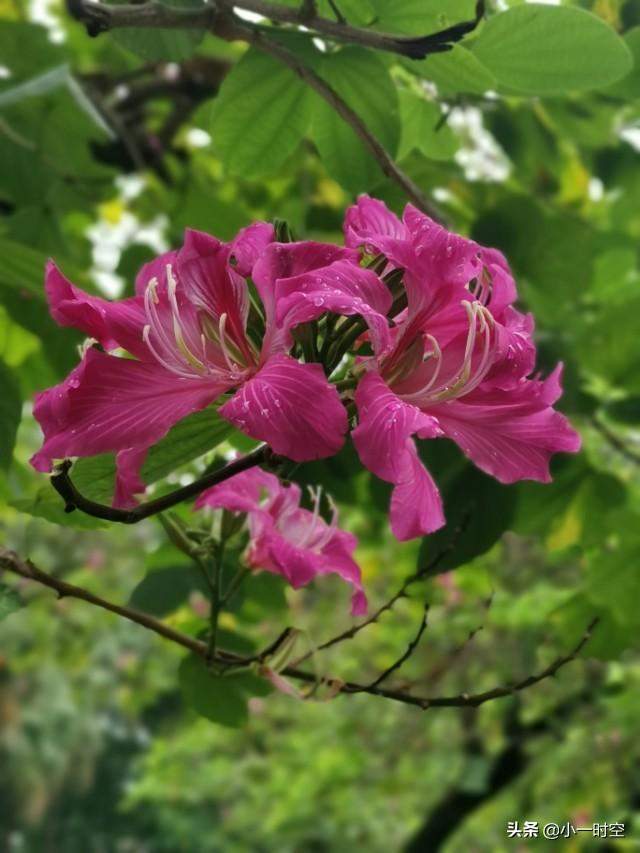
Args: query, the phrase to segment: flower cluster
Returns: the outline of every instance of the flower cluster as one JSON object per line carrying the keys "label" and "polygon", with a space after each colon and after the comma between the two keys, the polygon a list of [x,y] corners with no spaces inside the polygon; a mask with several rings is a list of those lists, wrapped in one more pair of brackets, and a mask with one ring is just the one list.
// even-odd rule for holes
{"label": "flower cluster", "polygon": [[[44,433],[44,445],[31,461],[39,471],[50,471],[55,459],[115,452],[117,463],[115,505],[130,506],[144,489],[139,472],[147,452],[178,420],[217,401],[219,414],[248,436],[267,443],[278,455],[300,462],[332,456],[342,448],[351,422],[345,403],[355,402],[353,441],[364,467],[393,485],[389,521],[396,537],[405,540],[432,532],[445,523],[437,486],[420,460],[414,439],[450,437],[479,468],[506,484],[523,479],[549,481],[549,458],[557,451],[576,452],[580,438],[553,405],[560,395],[561,366],[545,379],[532,375],[536,359],[532,317],[515,309],[516,287],[505,258],[498,252],[451,233],[409,205],[400,221],[382,202],[364,196],[346,212],[345,248],[313,241],[278,243],[273,226],[258,221],[227,244],[201,232],[187,231],[183,246],[148,263],[137,276],[135,297],[112,302],[81,292],[50,262],[46,274],[46,289],[53,317],[60,325],[77,327],[92,339],[79,364],[62,383],[38,395],[34,411]],[[300,506],[298,487],[281,488],[273,475],[257,471],[240,475],[204,495],[200,502],[248,513],[251,536],[250,565],[281,573],[296,587],[319,573],[335,570],[355,587],[354,610],[363,608],[358,569],[351,557],[353,539]],[[311,348],[300,348],[301,329],[311,335]],[[341,396],[334,378],[336,366],[347,396]]]}

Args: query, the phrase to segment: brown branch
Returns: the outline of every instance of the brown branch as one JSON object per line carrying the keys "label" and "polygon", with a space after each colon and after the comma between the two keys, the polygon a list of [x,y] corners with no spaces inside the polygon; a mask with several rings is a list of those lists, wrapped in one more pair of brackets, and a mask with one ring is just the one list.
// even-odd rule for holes
{"label": "brown branch", "polygon": [[395,672],[399,670],[405,662],[409,659],[416,649],[427,627],[428,619],[429,604],[425,604],[420,624],[417,632],[408,645],[406,649],[400,657],[390,666],[381,673],[372,683],[367,686],[370,688],[376,688]]}
{"label": "brown branch", "polygon": [[[346,682],[336,678],[326,677],[319,679],[315,675],[290,666],[283,668],[281,675],[315,685],[322,684],[337,687],[338,692],[348,694],[365,693],[427,710],[436,707],[476,707],[488,701],[512,695],[555,675],[564,666],[575,659],[589,640],[598,620],[594,619],[574,649],[568,654],[557,659],[542,671],[510,686],[499,687],[477,694],[464,694],[448,697],[425,697],[413,696],[403,691],[387,689],[377,686]],[[72,597],[106,610],[142,626],[204,658],[208,658],[208,647],[206,643],[174,630],[164,623],[145,613],[125,606],[117,605],[96,595],[85,589],[68,583],[41,571],[29,560],[23,560],[14,552],[0,547],[0,568],[10,571],[26,579],[35,581],[57,592],[60,597]],[[240,666],[245,665],[245,659],[228,651],[218,650],[212,662],[226,667],[230,664]]]}
{"label": "brown branch", "polygon": [[316,15],[314,4],[305,3],[298,9],[263,0],[218,0],[203,8],[175,8],[153,0],[138,4],[124,4],[112,7],[95,0],[66,0],[70,15],[84,22],[90,35],[97,35],[110,29],[132,27],[172,29],[203,29],[213,31],[224,19],[229,20],[234,8],[251,12],[279,24],[304,25],[310,36],[319,35],[334,41],[352,44],[399,54],[414,59],[423,59],[429,54],[445,52],[477,27],[484,14],[484,1],[477,2],[475,19],[457,24],[435,33],[420,37],[404,37],[349,25],[342,21],[334,21]]}
{"label": "brown branch", "polygon": [[219,469],[207,474],[191,483],[166,495],[140,505],[132,509],[120,509],[95,502],[82,495],[72,481],[69,475],[72,464],[67,459],[51,477],[52,485],[65,501],[65,512],[71,512],[77,509],[88,515],[114,522],[126,524],[134,524],[144,519],[162,512],[184,501],[196,496],[206,489],[230,478],[241,472],[274,459],[274,455],[268,446],[262,445],[245,456],[231,462]]}
{"label": "brown branch", "polygon": [[391,610],[400,599],[407,597],[407,591],[411,585],[429,576],[446,556],[453,550],[459,536],[462,532],[464,525],[461,525],[455,532],[451,542],[430,561],[424,566],[406,578],[398,590],[370,616],[360,623],[351,626],[346,630],[321,644],[296,660],[294,665],[299,665],[317,652],[322,651],[348,639],[353,639],[360,631],[377,622],[384,613]]}
{"label": "brown branch", "polygon": [[[332,107],[335,112],[350,126],[376,161],[384,175],[397,184],[412,202],[435,220],[444,221],[442,213],[398,165],[383,145],[378,141],[358,114],[318,73],[308,66],[286,47],[266,36],[264,30],[245,23],[228,11],[220,11],[220,4],[202,9],[174,9],[153,1],[139,5],[113,6],[92,0],[68,0],[71,13],[85,24],[89,35],[96,35],[118,27],[205,28],[226,41],[244,40],[287,66]],[[243,3],[242,7],[256,12],[259,3]],[[327,22],[342,32],[343,25]],[[299,12],[295,11],[296,20],[299,24]],[[364,30],[370,36],[378,35]]]}
{"label": "brown branch", "polygon": [[14,573],[28,580],[35,581],[55,591],[59,598],[69,597],[79,599],[140,625],[179,645],[201,656],[206,653],[206,643],[176,631],[148,614],[125,606],[120,606],[93,594],[88,590],[68,583],[52,576],[39,569],[29,560],[23,560],[16,553],[0,547],[0,568]]}
{"label": "brown branch", "polygon": [[255,47],[277,59],[289,68],[328,103],[332,108],[352,129],[377,162],[384,175],[399,186],[410,201],[434,219],[442,222],[444,218],[442,213],[436,205],[428,199],[422,191],[398,165],[386,149],[369,130],[366,124],[352,107],[318,73],[308,66],[286,47],[266,37],[261,32],[253,31],[250,41]]}

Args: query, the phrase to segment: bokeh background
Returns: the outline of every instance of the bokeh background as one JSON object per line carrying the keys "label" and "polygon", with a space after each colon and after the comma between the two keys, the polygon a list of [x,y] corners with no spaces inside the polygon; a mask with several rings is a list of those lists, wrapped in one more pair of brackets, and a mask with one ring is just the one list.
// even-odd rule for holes
{"label": "bokeh background", "polygon": [[[541,371],[565,362],[564,410],[583,434],[581,455],[554,460],[554,484],[502,487],[475,471],[445,442],[431,442],[425,453],[445,496],[449,528],[424,542],[397,544],[387,531],[387,489],[360,468],[349,446],[338,458],[298,472],[335,496],[345,525],[360,537],[358,555],[373,606],[386,602],[407,576],[444,546],[461,517],[471,519],[444,562],[374,626],[317,658],[318,672],[366,681],[398,657],[416,630],[425,600],[431,603],[429,630],[397,682],[427,695],[473,692],[525,678],[573,648],[593,617],[601,620],[589,645],[553,679],[480,708],[421,711],[365,695],[302,701],[279,693],[250,699],[239,728],[224,727],[194,714],[180,696],[176,672],[183,653],[135,625],[5,575],[0,583],[0,849],[19,853],[94,853],[397,850],[495,851],[545,848],[551,842],[506,839],[507,821],[625,822],[626,840],[596,840],[584,834],[554,843],[566,850],[628,850],[640,848],[640,479],[640,168],[640,73],[636,67],[611,84],[611,56],[565,57],[567,79],[542,75],[550,56],[532,63],[531,77],[510,82],[508,68],[471,43],[449,54],[415,63],[358,49],[338,52],[332,80],[456,229],[506,252],[517,276],[523,306],[536,313]],[[49,320],[41,284],[44,259],[52,255],[78,285],[112,297],[129,293],[139,265],[179,240],[186,225],[226,238],[255,218],[284,218],[299,236],[339,241],[343,210],[360,190],[373,193],[399,211],[405,201],[346,127],[285,70],[209,35],[126,30],[91,40],[56,0],[0,0],[0,448],[9,450],[0,475],[0,540],[44,569],[120,602],[132,601],[189,634],[200,631],[207,604],[188,581],[183,558],[154,521],[117,529],[77,514],[65,517],[57,496],[26,462],[40,439],[29,409],[33,392],[57,381],[76,362],[79,338]],[[221,623],[228,642],[259,648],[287,625],[296,625],[311,646],[350,625],[344,586],[330,578],[295,594],[274,581],[256,578]],[[344,13],[398,32],[423,33],[470,16],[474,3],[344,0]],[[640,4],[635,0],[587,0],[564,5],[589,10],[622,36],[636,60],[640,55]],[[173,484],[212,461],[207,454],[168,478]],[[522,3],[489,3],[491,16]],[[12,460],[12,426],[23,411]]]}

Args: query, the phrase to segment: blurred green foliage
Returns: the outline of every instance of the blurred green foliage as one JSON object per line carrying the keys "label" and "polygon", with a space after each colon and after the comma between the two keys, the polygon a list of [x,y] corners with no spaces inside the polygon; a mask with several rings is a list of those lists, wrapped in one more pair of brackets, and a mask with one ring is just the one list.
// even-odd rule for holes
{"label": "blurred green foliage", "polygon": [[[583,434],[581,456],[554,460],[554,483],[503,487],[473,469],[446,441],[430,442],[427,461],[442,488],[449,525],[422,543],[397,544],[387,530],[387,488],[360,467],[350,446],[334,459],[299,467],[297,481],[322,485],[337,499],[344,524],[361,538],[358,554],[373,607],[387,601],[406,577],[454,540],[454,547],[433,573],[375,625],[315,657],[317,674],[369,682],[402,653],[417,628],[425,600],[432,605],[421,647],[397,676],[397,683],[427,696],[479,691],[525,678],[572,648],[595,615],[601,622],[579,661],[527,692],[473,709],[418,711],[374,697],[321,695],[305,702],[264,688],[253,675],[208,681],[196,661],[143,629],[8,575],[0,577],[0,847],[10,851],[190,851],[385,851],[405,848],[455,852],[524,849],[505,837],[507,820],[626,822],[627,846],[604,847],[584,834],[566,843],[566,850],[634,849],[640,835],[638,692],[640,688],[640,349],[638,345],[640,202],[640,9],[636,0],[590,0],[535,7],[517,1],[489,4],[489,20],[453,51],[416,62],[354,46],[320,51],[301,35],[280,37],[340,92],[418,185],[441,205],[458,230],[505,251],[517,275],[523,306],[536,314],[541,371],[565,362],[563,409]],[[187,224],[226,238],[254,218],[285,218],[298,236],[338,241],[343,210],[357,192],[371,192],[399,210],[406,199],[384,178],[355,135],[315,94],[273,60],[200,33],[127,30],[90,40],[59,4],[4,0],[0,5],[0,525],[2,542],[46,570],[121,603],[131,602],[191,636],[201,634],[208,614],[201,579],[155,521],[117,530],[77,513],[67,515],[50,485],[27,464],[40,439],[29,408],[33,393],[61,378],[76,361],[80,337],[50,320],[41,285],[47,255],[87,291],[130,294],[137,268],[163,246],[176,245]],[[220,622],[225,647],[253,654],[289,624],[299,629],[297,656],[349,626],[346,592],[334,578],[295,593],[270,576],[248,579]],[[148,459],[144,475],[160,491],[204,469],[220,451],[250,446],[207,411],[184,422]],[[388,31],[419,35],[473,16],[474,2],[337,0],[348,21]],[[114,461],[100,456],[77,465],[78,483],[98,501],[110,493]],[[192,524],[189,507],[180,508],[177,519]],[[238,554],[230,551],[225,571],[233,572]],[[35,19],[47,7],[47,26]]]}

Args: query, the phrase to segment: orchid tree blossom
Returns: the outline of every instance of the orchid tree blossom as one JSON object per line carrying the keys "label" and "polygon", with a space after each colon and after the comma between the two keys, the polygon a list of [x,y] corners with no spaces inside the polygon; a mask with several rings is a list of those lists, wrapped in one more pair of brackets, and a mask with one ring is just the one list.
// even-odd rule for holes
{"label": "orchid tree blossom", "polygon": [[356,537],[338,527],[338,511],[329,498],[333,518],[329,524],[320,516],[321,490],[312,491],[314,505],[312,511],[300,507],[301,491],[297,484],[283,485],[275,475],[257,467],[237,475],[203,492],[196,502],[196,508],[222,508],[238,513],[246,513],[250,537],[245,560],[250,569],[260,569],[281,575],[296,589],[305,586],[317,576],[332,573],[338,574],[353,588],[351,615],[363,615],[367,609],[367,601],[362,587],[361,572],[352,555],[357,543]]}
{"label": "orchid tree blossom", "polygon": [[549,460],[556,451],[577,452],[581,441],[564,416],[552,408],[561,393],[561,365],[545,381],[533,375],[536,352],[532,338],[533,320],[512,307],[518,293],[506,259],[498,252],[451,233],[409,205],[401,221],[381,202],[364,196],[346,213],[345,239],[348,246],[384,255],[389,269],[402,269],[407,306],[392,319],[391,347],[371,336],[373,355],[360,360],[355,369],[360,378],[354,395],[359,420],[352,437],[363,464],[380,478],[394,484],[390,512],[392,530],[401,541],[431,532],[444,524],[442,502],[436,485],[420,460],[414,440],[445,436],[455,441],[476,466],[505,484],[527,479],[550,481]]}
{"label": "orchid tree blossom", "polygon": [[[84,293],[68,281],[51,261],[47,266],[45,285],[52,315],[60,325],[77,327],[91,338],[79,364],[62,383],[37,395],[34,413],[44,432],[44,443],[31,462],[40,471],[50,471],[55,459],[116,452],[118,469],[114,503],[123,507],[134,503],[133,495],[145,489],[138,472],[148,449],[182,418],[215,402],[224,392],[235,392],[219,409],[220,414],[249,436],[267,442],[275,452],[298,462],[332,456],[342,447],[348,419],[335,386],[328,382],[320,364],[300,362],[290,356],[293,326],[308,319],[301,310],[278,311],[280,281],[305,274],[324,275],[327,281],[336,281],[332,306],[341,287],[353,296],[361,286],[366,291],[360,307],[366,311],[369,303],[381,306],[373,291],[386,296],[383,283],[360,268],[358,251],[313,242],[286,244],[275,243],[273,226],[259,221],[240,232],[230,244],[198,231],[186,231],[184,246],[147,264],[137,277],[135,297],[112,302]],[[261,300],[251,298],[248,277],[252,275]]]}

